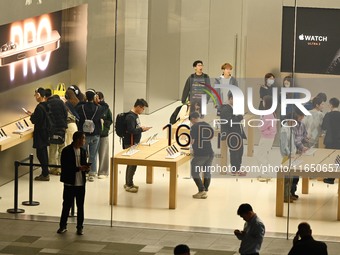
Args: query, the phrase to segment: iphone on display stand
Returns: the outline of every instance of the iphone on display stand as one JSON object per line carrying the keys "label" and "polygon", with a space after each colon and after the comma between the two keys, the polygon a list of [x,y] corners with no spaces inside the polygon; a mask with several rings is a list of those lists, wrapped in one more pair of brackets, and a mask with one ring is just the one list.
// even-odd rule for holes
{"label": "iphone on display stand", "polygon": [[3,129],[1,127],[1,130],[3,134],[3,135],[7,136],[7,135]]}
{"label": "iphone on display stand", "polygon": [[5,44],[1,47],[0,58],[0,66],[5,66],[18,61],[39,55],[56,50],[60,47],[60,36],[57,30],[53,30],[49,39],[47,36],[43,36],[36,41],[29,43],[23,47],[18,47],[13,43],[9,43]]}
{"label": "iphone on display stand", "polygon": [[27,127],[29,127],[29,126],[26,120],[24,118],[23,120],[24,122]]}
{"label": "iphone on display stand", "polygon": [[24,126],[20,123],[22,122],[18,121],[18,125],[20,126],[20,129],[24,129]]}

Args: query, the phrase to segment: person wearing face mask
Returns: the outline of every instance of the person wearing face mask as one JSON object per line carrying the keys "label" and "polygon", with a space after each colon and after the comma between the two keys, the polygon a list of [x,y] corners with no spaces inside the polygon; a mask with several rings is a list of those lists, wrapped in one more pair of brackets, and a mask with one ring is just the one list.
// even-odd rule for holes
{"label": "person wearing face mask", "polygon": [[263,99],[263,97],[267,95],[272,96],[272,88],[275,82],[275,76],[271,73],[267,73],[264,78],[265,83],[260,88],[260,99],[259,110],[264,110]]}

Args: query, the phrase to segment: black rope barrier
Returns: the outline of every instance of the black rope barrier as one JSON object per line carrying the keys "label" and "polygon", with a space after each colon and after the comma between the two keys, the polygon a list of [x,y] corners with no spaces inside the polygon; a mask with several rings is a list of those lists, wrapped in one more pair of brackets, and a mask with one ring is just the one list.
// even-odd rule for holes
{"label": "black rope barrier", "polygon": [[[39,202],[35,201],[33,201],[33,167],[35,166],[40,167],[43,165],[39,164],[33,163],[33,154],[30,154],[29,157],[24,159],[20,161],[15,161],[14,164],[15,169],[14,176],[14,208],[7,209],[8,214],[9,213],[23,213],[26,211],[23,209],[18,208],[18,182],[19,176],[18,172],[19,170],[19,166],[29,166],[29,200],[27,201],[22,202],[22,205],[31,206],[36,206],[40,204]],[[59,165],[48,165],[48,167],[61,168],[61,166]],[[25,163],[25,161],[29,161],[29,163]],[[73,216],[74,214],[74,208],[73,210]]]}

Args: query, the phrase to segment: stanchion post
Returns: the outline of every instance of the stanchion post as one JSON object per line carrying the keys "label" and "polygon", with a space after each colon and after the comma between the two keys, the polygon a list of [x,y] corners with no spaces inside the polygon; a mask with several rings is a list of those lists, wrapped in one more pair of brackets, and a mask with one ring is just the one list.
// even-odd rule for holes
{"label": "stanchion post", "polygon": [[75,217],[75,203],[74,199],[71,207],[69,218],[70,217]]}
{"label": "stanchion post", "polygon": [[8,213],[23,213],[26,211],[23,209],[19,209],[18,206],[18,170],[20,163],[17,161],[14,162],[15,169],[14,186],[14,208],[10,209],[7,210]]}
{"label": "stanchion post", "polygon": [[22,205],[31,206],[36,206],[40,204],[39,202],[35,201],[33,201],[33,154],[30,154],[29,157],[29,201],[26,201],[22,202]]}

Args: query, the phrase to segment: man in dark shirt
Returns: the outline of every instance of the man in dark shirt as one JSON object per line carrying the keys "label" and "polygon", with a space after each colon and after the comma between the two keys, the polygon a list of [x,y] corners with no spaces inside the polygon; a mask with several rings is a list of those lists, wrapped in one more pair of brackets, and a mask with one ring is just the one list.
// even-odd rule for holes
{"label": "man in dark shirt", "polygon": [[73,142],[62,150],[61,159],[61,174],[60,181],[64,183],[63,200],[62,212],[59,225],[60,226],[56,233],[61,234],[67,232],[67,222],[70,210],[74,202],[74,199],[76,199],[77,212],[77,234],[82,236],[83,232],[84,210],[85,189],[85,185],[86,181],[85,173],[89,171],[90,166],[86,161],[87,157],[86,155],[86,151],[83,147],[85,143],[85,134],[77,130],[73,135]]}
{"label": "man in dark shirt", "polygon": [[327,249],[327,245],[323,242],[314,240],[312,236],[312,232],[311,228],[309,224],[305,222],[303,222],[298,225],[298,230],[293,240],[293,246],[288,254],[289,255],[326,255],[328,254]]}
{"label": "man in dark shirt", "polygon": [[[211,140],[214,136],[214,131],[212,127],[207,123],[200,120],[198,112],[192,112],[190,115],[190,120],[192,125],[190,129],[191,141],[193,152],[193,156],[191,162],[191,174],[195,182],[198,189],[198,193],[193,195],[193,198],[199,199],[203,199],[207,198],[207,194],[208,188],[210,184],[211,178],[210,168],[214,157],[214,154],[211,143]],[[204,175],[203,183],[200,175],[202,171]]]}
{"label": "man in dark shirt", "polygon": [[[145,107],[148,107],[148,103],[143,99],[137,99],[134,106],[126,116],[125,119],[125,123],[127,134],[123,139],[123,150],[139,143],[141,139],[142,133],[150,129],[152,127],[141,126],[139,115],[144,112]],[[133,181],[133,177],[137,168],[137,165],[127,165],[126,172],[126,182],[123,188],[128,192],[134,193],[138,192],[138,186],[134,185]]]}
{"label": "man in dark shirt", "polygon": [[107,177],[109,174],[109,168],[110,170],[109,163],[110,159],[109,152],[109,136],[110,126],[112,125],[113,121],[112,117],[112,113],[108,104],[105,102],[103,93],[97,91],[97,92],[99,103],[102,106],[103,110],[102,121],[103,119],[103,127],[100,136],[100,140],[98,154],[99,158],[98,163],[99,161],[98,174],[98,178],[102,179]]}
{"label": "man in dark shirt", "polygon": [[203,72],[203,63],[201,60],[197,60],[193,63],[193,67],[195,71],[195,73],[191,74],[187,79],[184,87],[181,100],[183,104],[187,103],[187,101],[190,101],[193,105],[193,101],[197,101],[201,98],[200,95],[204,92],[199,88],[204,86],[205,85],[210,85],[210,79],[208,75],[204,73]]}
{"label": "man in dark shirt", "polygon": [[[53,125],[54,125],[52,129],[53,133],[52,132],[53,140],[50,136],[49,157],[49,165],[60,165],[60,160],[61,152],[65,146],[65,135],[67,127],[67,110],[65,105],[58,95],[52,95],[51,89],[45,89],[45,93],[47,105],[53,119]],[[55,175],[59,175],[61,171],[59,168],[50,168],[49,172]]]}

